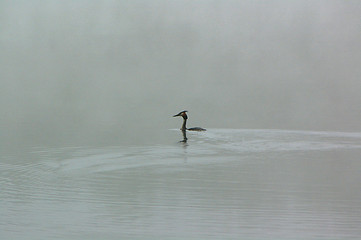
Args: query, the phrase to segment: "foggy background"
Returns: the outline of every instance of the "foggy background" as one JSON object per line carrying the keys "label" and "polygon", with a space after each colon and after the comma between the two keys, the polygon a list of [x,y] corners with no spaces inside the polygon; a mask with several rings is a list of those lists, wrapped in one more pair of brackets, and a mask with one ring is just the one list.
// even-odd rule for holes
{"label": "foggy background", "polygon": [[165,130],[181,127],[181,120],[170,117],[182,110],[189,110],[189,125],[210,128],[266,128],[305,130],[361,131],[360,121],[361,117],[361,1],[307,0],[283,1],[273,0],[256,1],[252,0],[238,1],[184,0],[174,1],[158,0],[112,1],[58,0],[48,1],[32,0],[4,1],[0,1],[0,122],[2,144],[20,140],[36,144],[67,143],[81,144],[89,140],[109,144],[115,144],[122,139],[131,142],[155,138]]}

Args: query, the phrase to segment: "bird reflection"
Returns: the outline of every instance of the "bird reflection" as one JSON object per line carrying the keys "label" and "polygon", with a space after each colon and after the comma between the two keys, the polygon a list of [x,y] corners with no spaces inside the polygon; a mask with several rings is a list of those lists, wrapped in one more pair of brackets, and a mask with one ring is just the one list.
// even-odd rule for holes
{"label": "bird reflection", "polygon": [[181,130],[182,132],[183,138],[184,139],[179,142],[186,143],[187,143],[188,138],[187,138],[186,134],[186,130]]}

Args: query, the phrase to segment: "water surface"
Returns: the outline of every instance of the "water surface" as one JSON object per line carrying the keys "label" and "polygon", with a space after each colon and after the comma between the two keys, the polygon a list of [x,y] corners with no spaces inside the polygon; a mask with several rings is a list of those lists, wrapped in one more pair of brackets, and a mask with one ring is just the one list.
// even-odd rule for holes
{"label": "water surface", "polygon": [[188,133],[188,143],[181,143],[182,135],[179,130],[167,130],[162,141],[154,144],[140,145],[57,147],[34,146],[20,149],[16,152],[5,152],[1,157],[0,187],[0,239],[357,239],[361,234],[361,191],[359,185],[361,181],[361,133],[231,129],[210,129],[202,133]]}

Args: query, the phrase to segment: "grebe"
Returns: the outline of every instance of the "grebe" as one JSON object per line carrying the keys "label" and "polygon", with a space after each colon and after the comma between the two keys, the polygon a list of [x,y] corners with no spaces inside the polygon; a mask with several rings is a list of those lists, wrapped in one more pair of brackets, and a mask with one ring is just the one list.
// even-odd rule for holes
{"label": "grebe", "polygon": [[185,130],[192,131],[206,131],[206,129],[200,127],[186,128],[186,124],[188,117],[186,113],[188,111],[183,111],[179,113],[173,116],[173,117],[177,117],[179,116],[183,117],[183,122],[182,126],[180,130],[185,131]]}

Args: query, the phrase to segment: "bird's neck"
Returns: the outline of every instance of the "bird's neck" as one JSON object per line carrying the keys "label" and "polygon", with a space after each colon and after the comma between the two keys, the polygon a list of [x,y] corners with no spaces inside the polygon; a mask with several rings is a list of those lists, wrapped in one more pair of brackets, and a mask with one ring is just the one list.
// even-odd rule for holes
{"label": "bird's neck", "polygon": [[186,125],[187,119],[185,118],[183,118],[183,123],[181,129],[182,130],[186,130]]}

